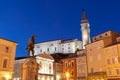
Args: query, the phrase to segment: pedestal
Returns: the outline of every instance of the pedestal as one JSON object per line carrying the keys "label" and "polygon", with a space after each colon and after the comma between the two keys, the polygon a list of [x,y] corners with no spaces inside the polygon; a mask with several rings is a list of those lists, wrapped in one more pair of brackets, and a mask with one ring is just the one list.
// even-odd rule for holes
{"label": "pedestal", "polygon": [[29,57],[29,59],[28,57],[22,65],[21,64],[22,68],[22,70],[21,68],[22,71],[21,76],[22,74],[21,78],[22,76],[22,80],[38,80],[38,65],[36,59],[33,57]]}

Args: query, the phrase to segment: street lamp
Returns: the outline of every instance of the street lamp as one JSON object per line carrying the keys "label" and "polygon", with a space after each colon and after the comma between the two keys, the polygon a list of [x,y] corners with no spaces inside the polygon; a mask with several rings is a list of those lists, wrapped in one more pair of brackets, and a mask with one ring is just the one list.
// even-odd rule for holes
{"label": "street lamp", "polygon": [[67,80],[68,80],[70,75],[69,74],[67,71],[66,74]]}
{"label": "street lamp", "polygon": [[6,74],[5,77],[7,80],[9,80],[11,78],[10,74]]}

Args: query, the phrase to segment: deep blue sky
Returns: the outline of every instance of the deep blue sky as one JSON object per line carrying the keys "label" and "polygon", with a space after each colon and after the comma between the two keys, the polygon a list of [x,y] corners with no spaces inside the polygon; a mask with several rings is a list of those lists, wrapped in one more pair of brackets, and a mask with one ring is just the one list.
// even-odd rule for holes
{"label": "deep blue sky", "polygon": [[36,34],[36,42],[48,41],[49,40],[60,39],[79,38],[77,39],[82,40],[81,38],[80,23],[82,12],[82,8],[83,8],[86,10],[88,19],[89,19],[91,32],[91,37],[106,31],[109,30],[113,30],[119,32],[120,32],[120,1],[118,0],[1,0],[0,3],[0,37],[14,41],[19,43],[18,44],[16,54],[17,57],[24,56],[28,55],[27,54],[27,52],[25,49],[29,39],[33,33]]}

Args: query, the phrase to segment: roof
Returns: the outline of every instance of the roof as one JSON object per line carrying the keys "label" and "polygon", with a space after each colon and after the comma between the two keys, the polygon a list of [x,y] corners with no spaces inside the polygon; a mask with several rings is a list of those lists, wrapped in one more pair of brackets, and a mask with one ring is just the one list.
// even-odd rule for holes
{"label": "roof", "polygon": [[83,8],[82,14],[82,18],[81,23],[87,23],[88,21],[85,10]]}
{"label": "roof", "polygon": [[54,59],[50,54],[44,53],[42,54],[37,55],[40,57],[49,59],[54,60]]}
{"label": "roof", "polygon": [[70,53],[68,57],[66,58],[70,58],[77,57],[77,54],[75,53]]}
{"label": "roof", "polygon": [[4,38],[0,38],[0,39],[8,41],[15,43],[19,43],[11,40],[9,40]]}
{"label": "roof", "polygon": [[55,53],[50,55],[54,57],[52,58],[54,58],[56,62],[61,62],[62,59],[65,59],[75,57],[77,55],[74,53],[69,53],[65,54],[61,53]]}
{"label": "roof", "polygon": [[63,41],[61,42],[73,40],[77,39],[78,41],[78,38],[71,38],[69,39],[59,39],[51,40],[40,42],[36,42],[35,44],[43,43],[55,41]]}
{"label": "roof", "polygon": [[55,62],[61,62],[62,59],[67,58],[68,54],[59,53],[55,53],[50,55],[55,59]]}

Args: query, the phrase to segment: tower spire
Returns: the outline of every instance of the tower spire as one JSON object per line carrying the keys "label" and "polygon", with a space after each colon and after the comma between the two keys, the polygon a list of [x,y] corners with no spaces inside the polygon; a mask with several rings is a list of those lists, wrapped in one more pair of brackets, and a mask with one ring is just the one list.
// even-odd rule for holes
{"label": "tower spire", "polygon": [[85,49],[85,45],[91,42],[90,39],[90,27],[89,22],[87,18],[85,10],[83,9],[82,13],[82,17],[81,24],[79,25],[81,25],[82,39],[83,45],[83,49]]}
{"label": "tower spire", "polygon": [[88,23],[88,21],[85,10],[84,8],[82,11],[82,18],[81,23]]}

